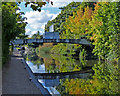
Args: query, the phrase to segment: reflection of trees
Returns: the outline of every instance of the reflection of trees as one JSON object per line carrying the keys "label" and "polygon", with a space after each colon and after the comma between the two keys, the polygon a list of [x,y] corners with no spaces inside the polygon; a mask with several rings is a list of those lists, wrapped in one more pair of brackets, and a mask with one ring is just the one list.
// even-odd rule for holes
{"label": "reflection of trees", "polygon": [[33,64],[38,66],[38,70],[39,69],[39,65],[42,64],[43,64],[43,59],[41,58],[36,59],[38,60],[32,61],[31,61]]}
{"label": "reflection of trees", "polygon": [[[42,50],[39,52],[37,52],[37,54],[41,59],[42,57],[45,65],[46,71],[51,73],[52,71],[52,73],[59,72],[64,72],[79,71],[83,69],[81,68],[85,68],[88,64],[86,64],[90,62],[85,62],[85,60],[82,61],[82,62],[78,60],[74,59],[70,56],[64,56],[60,54],[59,55],[57,54],[51,54],[48,52],[49,53],[44,52],[47,50],[40,49]],[[50,56],[45,56],[48,55]],[[90,64],[89,65],[90,67]]]}
{"label": "reflection of trees", "polygon": [[[71,58],[73,57],[67,57],[62,55],[52,54],[48,53],[50,52],[46,53],[45,51],[47,50],[43,50],[43,52],[41,52],[41,51],[37,53],[39,57],[43,58],[43,59],[45,66],[47,72],[53,72],[51,73],[60,72],[67,72],[76,71],[80,71],[82,69],[81,66],[80,62],[74,59]],[[47,56],[45,55],[49,55],[49,57]]]}
{"label": "reflection of trees", "polygon": [[[89,79],[78,79],[80,78],[72,79],[62,79],[60,80],[60,84],[61,85],[57,86],[57,90],[61,93],[62,96],[66,94],[118,94],[119,92],[118,87],[118,83],[119,79],[118,76],[120,76],[118,69],[119,69],[117,64],[108,63],[102,62],[97,62],[92,68],[94,71],[94,75]],[[88,66],[88,64],[86,64],[84,65],[80,63],[81,62],[76,60],[69,57],[68,57],[61,55],[50,54],[51,58],[43,58],[43,60],[37,56],[37,55],[33,50],[33,52],[28,54],[27,56],[29,60],[35,64],[39,65],[38,66],[44,62],[46,69],[46,71],[53,73],[58,72],[63,72],[78,71],[83,69],[86,65]],[[90,64],[89,64],[90,67],[92,65]],[[33,59],[36,58],[38,59]]]}
{"label": "reflection of trees", "polygon": [[62,55],[58,55],[60,56],[53,54],[55,55],[51,55],[51,57],[55,60],[57,68],[59,69],[59,72],[67,72],[76,71],[80,71],[81,70],[81,66],[79,62],[76,62],[76,60],[71,58],[72,57],[67,57]]}
{"label": "reflection of trees", "polygon": [[57,71],[56,65],[53,59],[51,58],[43,58],[45,66],[47,72],[52,73],[58,72]]}
{"label": "reflection of trees", "polygon": [[94,65],[93,69],[95,73],[93,77],[92,75],[92,79],[86,79],[88,80],[82,79],[65,79],[63,80],[62,78],[61,83],[61,85],[57,87],[57,88],[62,95],[67,94],[119,94],[118,85],[119,80],[118,76],[120,76],[119,72],[118,71],[118,65],[109,64],[109,67],[107,63],[101,63],[99,62],[98,64]]}
{"label": "reflection of trees", "polygon": [[42,58],[39,58],[36,52],[35,51],[34,49],[32,52],[28,52],[25,56],[25,57],[27,61],[31,61],[33,64],[38,66],[38,70],[39,69],[39,65],[44,63]]}

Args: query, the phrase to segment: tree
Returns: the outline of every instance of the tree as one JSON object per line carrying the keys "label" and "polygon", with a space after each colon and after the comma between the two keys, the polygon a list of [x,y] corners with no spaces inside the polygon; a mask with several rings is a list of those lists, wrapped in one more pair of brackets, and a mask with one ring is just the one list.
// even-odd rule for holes
{"label": "tree", "polygon": [[40,35],[40,32],[38,30],[37,33],[32,35],[32,37],[30,38],[35,39],[42,39],[43,37],[43,35]]}
{"label": "tree", "polygon": [[101,3],[97,3],[95,6],[94,17],[93,15],[92,20],[90,24],[90,29],[88,33],[90,37],[91,40],[93,40],[93,45],[95,45],[93,52],[97,55],[98,55],[100,59],[102,59],[110,61],[117,61],[118,63],[119,55],[120,55],[119,50],[120,50],[119,45],[119,39],[120,35],[119,32],[120,28],[119,19],[120,18],[119,11],[120,2],[108,2],[104,3],[100,2]]}
{"label": "tree", "polygon": [[[76,12],[73,12],[73,16],[68,16],[70,17],[66,19],[66,21],[63,26],[64,26],[64,30],[60,35],[62,38],[67,39],[65,38],[74,39],[79,39],[82,37],[86,38],[91,40],[91,42],[94,46],[93,53],[99,57],[99,59],[101,59],[109,61],[113,61],[118,62],[119,58],[120,60],[119,54],[120,56],[119,39],[120,35],[119,32],[120,28],[119,19],[120,18],[119,11],[120,2],[99,2],[94,4],[94,9],[89,8],[88,6],[84,8],[83,8],[82,4]],[[58,44],[57,46],[59,46]]]}
{"label": "tree", "polygon": [[15,38],[18,39],[27,39],[29,35],[21,34],[19,34],[19,36]]}
{"label": "tree", "polygon": [[25,31],[25,29],[26,23],[22,21],[24,21],[24,18],[21,17],[22,13],[16,13],[17,9],[18,11],[19,9],[16,3],[14,2],[3,2],[2,5],[2,50],[3,54],[2,52],[3,56],[2,55],[3,59],[3,63],[4,63],[8,56],[9,50],[9,44],[10,40],[16,39],[14,38],[20,34],[20,33],[24,33]]}
{"label": "tree", "polygon": [[87,6],[87,7],[83,9],[85,10],[84,13],[82,8],[81,7],[78,11],[77,9],[76,15],[75,13],[73,13],[74,15],[69,17],[66,21],[65,24],[64,29],[65,27],[65,30],[62,37],[65,38],[76,39],[80,39],[81,37],[85,37],[86,35],[87,30],[88,32],[88,27],[90,20],[91,22],[92,16],[92,9]]}
{"label": "tree", "polygon": [[[25,29],[26,23],[24,21],[25,17],[24,19],[21,15],[25,13],[22,12],[16,13],[17,10],[19,10],[19,7],[18,7],[21,2],[15,3],[17,2],[2,2],[2,60],[4,64],[6,60],[7,60],[9,52],[9,46],[10,40],[14,40],[17,36],[18,38],[20,33],[21,34],[25,33]],[[26,8],[28,4],[32,4],[30,5],[33,10],[41,12],[39,11],[41,11],[41,7],[47,3],[45,2],[26,2],[25,4]],[[51,2],[53,1],[47,0],[47,2]]]}
{"label": "tree", "polygon": [[82,3],[78,2],[72,2],[66,6],[61,8],[60,6],[61,12],[54,20],[50,21],[48,21],[47,25],[45,27],[45,31],[48,32],[49,32],[49,27],[53,24],[54,24],[54,28],[55,32],[60,32],[61,35],[64,30],[63,25],[64,27],[64,23],[65,21],[68,17],[73,15],[73,11],[74,13],[78,8],[78,6]]}
{"label": "tree", "polygon": [[43,35],[40,35],[40,32],[38,30],[36,35],[37,37],[35,38],[40,39],[44,38],[43,37]]}

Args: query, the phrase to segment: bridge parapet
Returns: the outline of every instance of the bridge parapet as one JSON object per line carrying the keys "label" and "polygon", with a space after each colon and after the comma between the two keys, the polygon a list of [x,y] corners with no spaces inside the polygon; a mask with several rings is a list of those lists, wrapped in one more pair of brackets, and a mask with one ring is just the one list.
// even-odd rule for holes
{"label": "bridge parapet", "polygon": [[43,43],[43,39],[36,39],[36,43]]}
{"label": "bridge parapet", "polygon": [[36,39],[26,39],[27,41],[27,43],[31,43],[36,42]]}
{"label": "bridge parapet", "polygon": [[14,39],[14,43],[13,41],[14,45],[19,44],[23,44],[34,43],[38,44],[45,43],[65,43],[78,44],[87,45],[91,46],[90,42],[88,40],[84,39],[16,39],[15,41]]}
{"label": "bridge parapet", "polygon": [[23,44],[24,42],[24,40],[22,39],[17,39],[10,42],[13,43],[15,45],[19,44]]}

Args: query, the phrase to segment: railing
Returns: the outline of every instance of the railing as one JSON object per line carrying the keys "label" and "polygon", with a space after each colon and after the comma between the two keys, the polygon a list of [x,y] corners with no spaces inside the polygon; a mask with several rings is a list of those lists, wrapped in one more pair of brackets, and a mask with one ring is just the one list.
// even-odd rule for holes
{"label": "railing", "polygon": [[67,43],[76,44],[87,45],[91,46],[91,44],[88,40],[84,39],[17,39],[10,42],[14,45],[21,44],[19,45],[23,44],[34,43],[38,44],[43,43]]}

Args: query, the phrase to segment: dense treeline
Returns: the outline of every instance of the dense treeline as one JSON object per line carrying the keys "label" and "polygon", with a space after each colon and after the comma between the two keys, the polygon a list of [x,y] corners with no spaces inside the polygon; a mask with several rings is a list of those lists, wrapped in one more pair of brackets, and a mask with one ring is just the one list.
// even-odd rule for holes
{"label": "dense treeline", "polygon": [[[78,8],[74,13],[73,11],[73,16],[69,16],[65,21],[63,27],[64,31],[63,29],[62,34],[60,31],[60,37],[66,39],[66,38],[73,39],[85,38],[89,39],[94,46],[93,51],[93,53],[99,57],[99,59],[101,59],[109,61],[117,61],[118,63],[119,55],[119,42],[120,32],[119,34],[120,27],[119,23],[120,9],[119,11],[120,2],[100,2],[98,3],[91,3],[93,4],[92,7],[87,5],[83,7],[82,4],[76,8]],[[55,52],[64,54],[69,53],[66,51],[68,50],[73,53],[70,54],[74,54],[74,50],[81,48],[81,51],[79,55],[81,56],[81,52],[83,55],[83,53],[87,54],[86,53],[85,51],[84,53],[80,45],[73,45],[63,44],[59,44],[55,46],[54,46],[52,51],[55,53]],[[62,15],[62,12],[61,13]]]}

